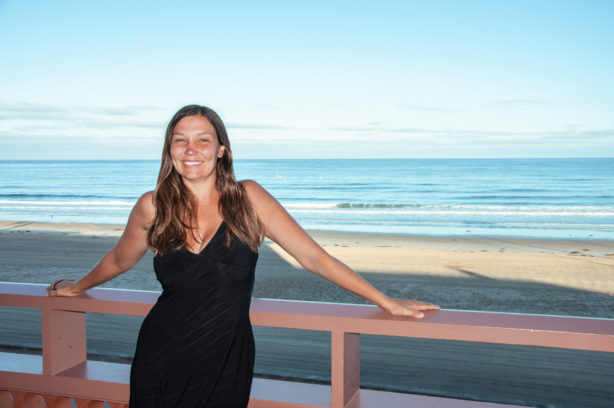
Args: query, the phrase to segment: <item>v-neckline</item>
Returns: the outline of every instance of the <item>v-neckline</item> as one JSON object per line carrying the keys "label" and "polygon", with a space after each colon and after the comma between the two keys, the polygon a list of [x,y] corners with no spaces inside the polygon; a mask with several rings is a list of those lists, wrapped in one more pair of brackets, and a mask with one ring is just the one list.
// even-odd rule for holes
{"label": "v-neckline", "polygon": [[209,246],[212,242],[217,236],[221,230],[224,223],[224,220],[222,220],[217,229],[213,235],[209,240],[202,248],[199,252],[195,252],[189,249],[187,246],[185,247],[186,251],[193,255],[197,256],[202,254]]}

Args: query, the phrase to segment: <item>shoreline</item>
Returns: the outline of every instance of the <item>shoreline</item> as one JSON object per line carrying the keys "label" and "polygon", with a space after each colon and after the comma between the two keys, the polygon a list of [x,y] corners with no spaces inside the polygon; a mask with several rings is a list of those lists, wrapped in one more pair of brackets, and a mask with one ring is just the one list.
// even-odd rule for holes
{"label": "shoreline", "polygon": [[[460,235],[451,235],[447,236],[391,233],[381,232],[365,232],[330,230],[309,229],[307,231],[314,240],[324,247],[334,246],[347,247],[385,247],[459,251],[503,252],[518,253],[566,254],[570,255],[614,258],[614,240],[558,238],[536,238],[528,237],[477,235],[472,236]],[[123,224],[71,223],[53,223],[6,220],[0,220],[0,233],[41,233],[50,234],[107,237],[120,237],[124,230]],[[264,244],[272,243],[266,239]]]}

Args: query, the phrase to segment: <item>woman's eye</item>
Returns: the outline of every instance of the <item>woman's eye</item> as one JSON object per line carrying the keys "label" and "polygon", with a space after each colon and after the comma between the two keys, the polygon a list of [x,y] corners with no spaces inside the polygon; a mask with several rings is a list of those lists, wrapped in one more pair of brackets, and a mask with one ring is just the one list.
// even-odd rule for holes
{"label": "woman's eye", "polygon": [[181,138],[175,138],[174,140],[173,138],[173,143],[181,143],[185,141],[185,139]]}

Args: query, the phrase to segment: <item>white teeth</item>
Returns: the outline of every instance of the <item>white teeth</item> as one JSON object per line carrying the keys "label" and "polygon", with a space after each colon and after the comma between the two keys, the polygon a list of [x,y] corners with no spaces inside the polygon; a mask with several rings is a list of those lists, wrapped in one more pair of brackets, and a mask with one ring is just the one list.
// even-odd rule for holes
{"label": "white teeth", "polygon": [[188,161],[184,162],[184,164],[189,165],[198,165],[202,163],[203,162],[186,162]]}

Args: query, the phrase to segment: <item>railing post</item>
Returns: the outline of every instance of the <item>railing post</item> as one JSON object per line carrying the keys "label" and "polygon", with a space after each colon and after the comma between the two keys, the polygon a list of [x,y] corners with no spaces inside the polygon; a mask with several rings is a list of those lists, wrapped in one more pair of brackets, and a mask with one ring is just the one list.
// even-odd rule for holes
{"label": "railing post", "polygon": [[41,311],[43,366],[43,375],[56,375],[69,368],[86,361],[87,357],[86,338],[86,326],[85,313],[72,311],[56,310],[49,307],[43,307]]}
{"label": "railing post", "polygon": [[360,335],[355,333],[349,333],[337,331],[332,331],[331,337],[331,408],[343,408],[347,406],[353,398],[359,394],[360,390]]}

